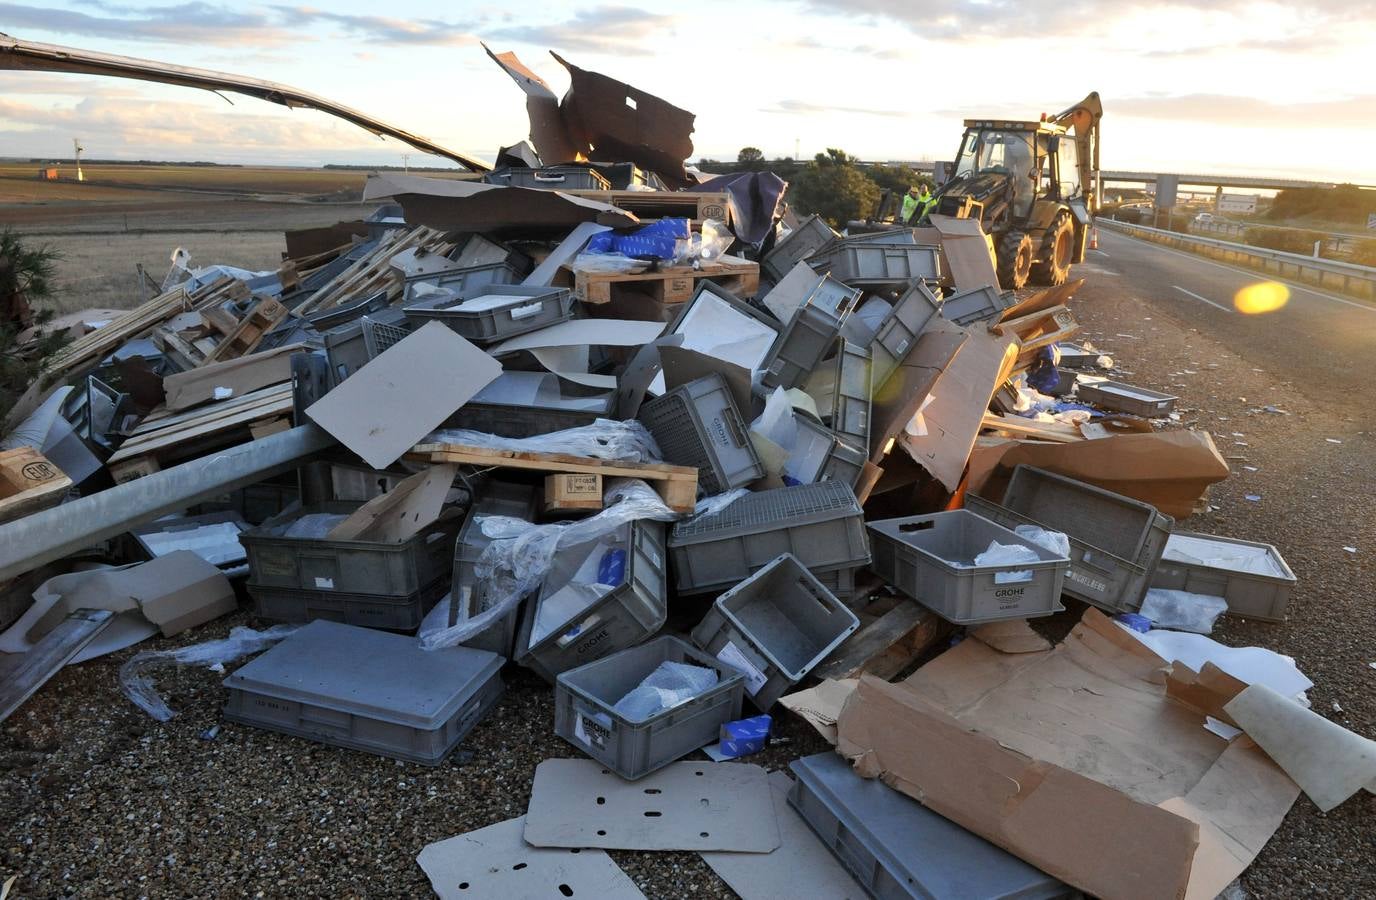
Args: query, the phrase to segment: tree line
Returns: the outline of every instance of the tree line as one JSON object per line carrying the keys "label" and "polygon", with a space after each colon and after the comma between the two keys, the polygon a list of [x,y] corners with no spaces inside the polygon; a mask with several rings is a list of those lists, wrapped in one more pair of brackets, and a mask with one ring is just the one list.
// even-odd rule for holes
{"label": "tree line", "polygon": [[803,215],[819,214],[834,227],[841,228],[849,221],[869,217],[874,213],[885,189],[901,196],[911,187],[926,183],[930,189],[935,187],[932,178],[909,167],[864,164],[840,148],[830,148],[805,162],[786,157],[767,160],[758,148],[748,146],[740,149],[735,162],[700,159],[697,165],[699,170],[715,174],[770,171],[789,183],[787,199],[794,210]]}

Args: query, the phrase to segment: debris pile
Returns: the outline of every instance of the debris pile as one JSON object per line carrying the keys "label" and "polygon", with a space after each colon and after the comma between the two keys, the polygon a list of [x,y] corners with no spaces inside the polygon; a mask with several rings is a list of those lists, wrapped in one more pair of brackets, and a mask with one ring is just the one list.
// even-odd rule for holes
{"label": "debris pile", "polygon": [[[502,667],[526,666],[553,686],[556,732],[590,760],[548,760],[538,768],[527,815],[420,848],[418,860],[441,896],[493,896],[561,882],[576,895],[641,896],[603,849],[695,850],[745,898],[781,895],[802,876],[819,891],[880,896],[1216,896],[1254,859],[1302,788],[1328,808],[1373,781],[1370,745],[1304,708],[1305,677],[1288,660],[1153,626],[1208,633],[1219,614],[1282,621],[1294,577],[1275,547],[1175,529],[1230,470],[1208,436],[1172,421],[1173,397],[1113,380],[1111,359],[1075,344],[1074,283],[1016,294],[998,289],[993,249],[976,220],[934,216],[918,227],[872,222],[840,233],[817,217],[797,217],[778,178],[746,175],[703,185],[686,169],[693,115],[563,59],[575,85],[561,101],[510,53],[493,57],[527,93],[534,145],[504,148],[492,173],[447,179],[372,175],[365,196],[382,204],[368,220],[287,234],[288,257],[275,272],[246,272],[176,257],[159,294],[112,320],[85,325],[12,412],[0,468],[0,577],[6,580],[2,719],[62,667],[234,611],[236,581],[269,631],[238,630],[213,646],[135,655],[120,674],[131,700],[165,720],[152,675],[159,664],[223,665],[260,652],[225,678],[227,721],[422,764],[439,764],[502,697]],[[840,752],[797,760],[790,776],[738,761],[765,746],[773,718],[791,711],[815,725]],[[1080,620],[1055,647],[1025,622],[1060,613]]]}

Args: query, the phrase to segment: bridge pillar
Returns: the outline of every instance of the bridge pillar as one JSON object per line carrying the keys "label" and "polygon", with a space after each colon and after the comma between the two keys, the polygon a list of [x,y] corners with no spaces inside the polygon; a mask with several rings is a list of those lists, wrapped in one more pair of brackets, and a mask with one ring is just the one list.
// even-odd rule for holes
{"label": "bridge pillar", "polygon": [[1223,192],[1222,186],[1218,186],[1215,191],[1214,204],[1214,210],[1217,214],[1220,205]]}

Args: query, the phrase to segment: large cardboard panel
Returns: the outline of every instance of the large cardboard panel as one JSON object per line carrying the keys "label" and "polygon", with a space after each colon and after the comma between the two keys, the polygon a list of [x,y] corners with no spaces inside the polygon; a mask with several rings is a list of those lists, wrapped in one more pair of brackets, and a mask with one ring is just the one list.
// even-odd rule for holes
{"label": "large cardboard panel", "polygon": [[1170,700],[1160,681],[1166,662],[1092,608],[1061,645],[1044,652],[1004,654],[979,641],[965,641],[896,686],[866,676],[843,708],[838,725],[839,748],[866,777],[876,777],[1043,870],[1094,895],[1119,898],[1214,896],[1251,861],[1278,825],[1299,791],[1278,767],[1260,762],[1246,745],[1228,744],[1202,727],[1204,717]]}
{"label": "large cardboard panel", "polygon": [[382,353],[307,409],[305,414],[377,470],[385,469],[501,374],[501,365],[492,357],[439,322],[430,322]]}

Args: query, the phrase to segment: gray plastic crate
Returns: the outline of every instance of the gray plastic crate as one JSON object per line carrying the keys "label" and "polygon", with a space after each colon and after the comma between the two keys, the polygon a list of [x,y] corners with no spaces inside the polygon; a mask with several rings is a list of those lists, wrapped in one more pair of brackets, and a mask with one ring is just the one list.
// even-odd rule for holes
{"label": "gray plastic crate", "polygon": [[323,340],[333,386],[339,384],[385,349],[385,345],[377,340],[376,329],[377,325],[404,327],[405,315],[399,310],[389,309],[366,315],[324,333]]}
{"label": "gray plastic crate", "polygon": [[502,661],[495,653],[461,647],[427,652],[411,637],[324,621],[314,621],[234,672],[223,681],[230,694],[224,712],[226,719],[324,743],[427,765],[438,765],[500,699],[503,689],[499,674]]}
{"label": "gray plastic crate", "polygon": [[601,173],[586,167],[570,165],[556,165],[537,168],[512,167],[485,175],[484,180],[490,183],[516,187],[561,190],[610,190],[610,183]]}
{"label": "gray plastic crate", "polygon": [[[1187,532],[1174,532],[1167,540],[1164,552],[1151,577],[1151,587],[1179,590],[1222,597],[1227,601],[1229,614],[1269,622],[1284,621],[1290,595],[1297,579],[1274,545],[1227,537]],[[1248,557],[1252,560],[1270,573],[1247,567]]]}
{"label": "gray plastic crate", "polygon": [[[555,733],[625,779],[636,780],[716,740],[722,724],[741,718],[744,675],[675,637],[666,635],[559,674],[555,691]],[[699,695],[641,721],[634,721],[615,711],[615,704],[665,661],[715,669],[719,682]]]}
{"label": "gray plastic crate", "polygon": [[809,264],[817,271],[829,270],[832,277],[852,286],[877,287],[903,284],[914,280],[939,281],[941,277],[940,250],[936,246],[876,242],[840,243],[809,259]]}
{"label": "gray plastic crate", "polygon": [[1071,545],[1070,566],[1062,588],[1066,594],[1114,613],[1138,611],[1175,522],[1150,505],[1080,481],[1029,466],[1017,465],[1000,504],[972,495],[966,498],[966,507],[1010,529],[1021,523],[1067,534]]}
{"label": "gray plastic crate", "polygon": [[684,595],[730,588],[782,554],[790,553],[815,574],[867,565],[871,557],[860,506],[851,487],[839,481],[828,481],[749,493],[713,515],[697,516],[674,524],[668,540],[677,592]]}
{"label": "gray plastic crate", "polygon": [[994,319],[1016,300],[1013,292],[1004,292],[991,285],[954,294],[944,300],[941,309],[944,316],[949,320],[964,327],[978,322]]}
{"label": "gray plastic crate", "polygon": [[856,591],[856,577],[861,568],[855,567],[814,574],[818,581],[838,599],[849,606],[854,599]]}
{"label": "gray plastic crate", "polygon": [[1073,889],[876,779],[862,779],[840,755],[827,752],[793,761],[790,765],[796,779],[788,795],[789,803],[866,891],[877,900],[1041,900],[1079,896]]}
{"label": "gray plastic crate", "polygon": [[415,631],[427,614],[448,589],[448,579],[440,579],[413,594],[403,597],[333,592],[318,590],[299,590],[248,585],[247,589],[254,602],[255,616],[265,620],[286,623],[301,623],[319,619],[357,626],[398,631]]}
{"label": "gray plastic crate", "polygon": [[791,554],[783,554],[719,597],[692,633],[692,640],[698,647],[745,674],[746,693],[761,711],[767,711],[787,691],[825,658],[860,625],[857,617]]}
{"label": "gray plastic crate", "polygon": [[886,382],[916,345],[918,338],[931,320],[940,314],[940,302],[923,282],[915,282],[893,303],[891,311],[880,324],[869,346],[872,358],[871,393],[878,394]]}
{"label": "gray plastic crate", "polygon": [[871,391],[871,356],[868,348],[842,340],[836,343],[837,352],[820,365],[814,378],[804,384],[804,389],[818,401],[819,407],[826,413],[822,419],[832,430],[858,447],[868,447],[870,431]]}
{"label": "gray plastic crate", "polygon": [[1092,403],[1102,408],[1147,418],[1158,418],[1170,414],[1178,400],[1177,396],[1149,389],[1112,381],[1090,382],[1081,381],[1078,387],[1077,396],[1082,401]]}
{"label": "gray plastic crate", "polygon": [[745,423],[725,379],[717,372],[678,386],[659,397],[647,401],[641,406],[638,418],[653,435],[667,463],[698,468],[700,486],[706,495],[713,495],[729,489],[746,485],[762,477],[765,472],[747,432]]}
{"label": "gray plastic crate", "polygon": [[825,247],[839,236],[819,215],[812,215],[802,222],[796,229],[780,240],[770,252],[763,257],[761,265],[766,274],[776,282],[782,279],[793,266]]}
{"label": "gray plastic crate", "polygon": [[798,386],[818,364],[832,346],[839,332],[840,320],[830,311],[810,305],[797,307],[788,324],[779,334],[761,364],[761,383],[768,388],[782,387],[788,389]]}
{"label": "gray plastic crate", "polygon": [[[871,568],[889,584],[950,622],[963,625],[1043,616],[1064,610],[1059,598],[1069,560],[973,512],[964,509],[870,522],[874,559]],[[1033,562],[992,565],[974,565],[974,558],[988,549],[994,540],[1003,545],[1020,545],[1032,549],[1039,558]]]}
{"label": "gray plastic crate", "polygon": [[1102,354],[1096,350],[1088,350],[1081,346],[1071,343],[1060,343],[1056,345],[1060,358],[1060,365],[1074,369],[1097,368],[1097,360]]}
{"label": "gray plastic crate", "polygon": [[[794,418],[798,428],[798,442],[788,462],[788,471],[801,482],[839,481],[853,487],[859,480],[868,458],[866,452],[848,443],[835,433],[805,414],[797,413]],[[809,471],[804,472],[796,471],[796,467],[806,465]]]}
{"label": "gray plastic crate", "polygon": [[461,297],[474,296],[485,288],[496,285],[514,285],[519,283],[529,271],[516,263],[514,255],[501,261],[477,264],[437,274],[413,276],[405,281],[403,306],[408,306],[423,299],[417,286],[423,284],[447,290]]}
{"label": "gray plastic crate", "polygon": [[[482,531],[476,518],[480,516],[508,516],[534,522],[538,508],[539,493],[534,485],[487,479],[476,487],[477,493],[455,541],[449,625],[453,626],[461,619],[471,618],[490,608],[486,586],[478,581],[475,570],[476,562],[491,541]],[[518,606],[500,620],[464,643],[468,646],[491,651],[508,658],[512,655],[520,611]]]}
{"label": "gray plastic crate", "polygon": [[399,598],[411,597],[440,579],[449,577],[453,544],[461,524],[457,511],[450,511],[407,541],[394,543],[285,537],[283,531],[300,516],[312,514],[349,514],[361,507],[361,502],[334,501],[296,508],[271,519],[239,536],[247,554],[250,570],[248,587],[317,591]]}
{"label": "gray plastic crate", "polygon": [[[616,531],[618,545],[627,550],[626,573],[623,583],[588,607],[551,630],[532,646],[531,637],[540,602],[568,581],[572,573],[558,556],[537,597],[527,601],[517,636],[514,656],[516,663],[531,669],[551,683],[560,673],[645,641],[660,630],[667,618],[667,597],[665,569],[664,525],[650,520],[636,520]],[[564,559],[574,559],[573,553],[566,551]]]}
{"label": "gray plastic crate", "polygon": [[612,417],[612,398],[609,394],[606,406],[598,410],[577,410],[564,408],[505,404],[487,404],[471,401],[447,418],[440,428],[448,429],[467,429],[512,438],[526,438],[593,424],[597,419]]}
{"label": "gray plastic crate", "polygon": [[466,293],[462,304],[479,302],[482,308],[466,310],[457,307],[460,301],[449,295],[418,302],[404,307],[406,317],[422,321],[438,320],[465,338],[476,343],[489,344],[568,320],[572,314],[572,294],[568,289],[518,285],[489,285]]}

